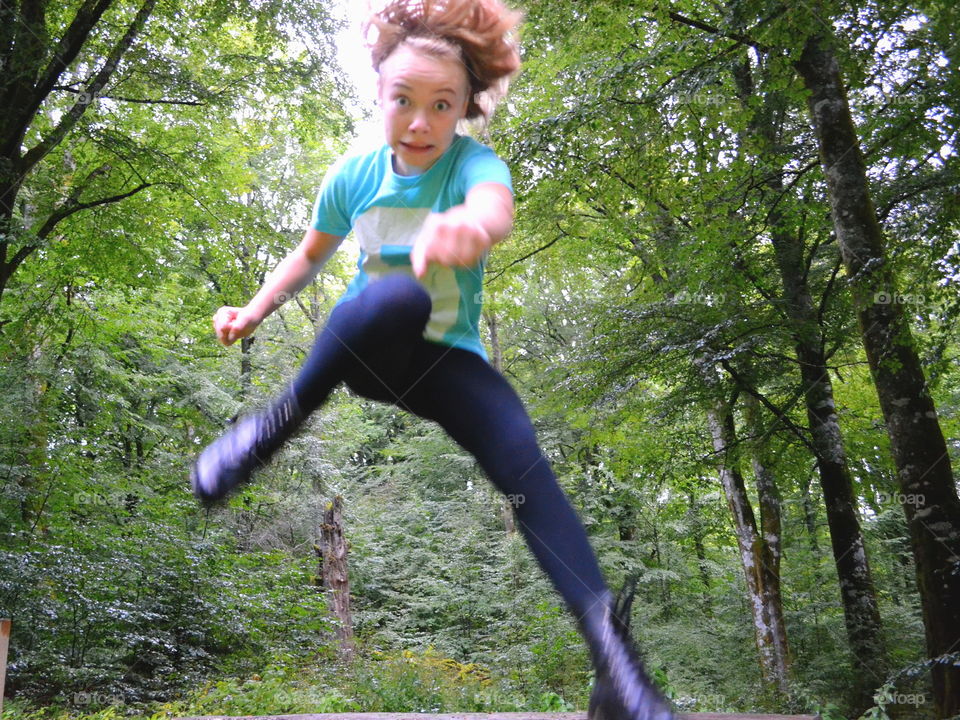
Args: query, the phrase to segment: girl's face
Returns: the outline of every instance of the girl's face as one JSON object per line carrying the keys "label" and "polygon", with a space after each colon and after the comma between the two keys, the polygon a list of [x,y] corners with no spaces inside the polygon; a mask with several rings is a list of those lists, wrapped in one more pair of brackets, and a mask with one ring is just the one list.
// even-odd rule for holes
{"label": "girl's face", "polygon": [[380,65],[378,86],[379,98],[383,110],[386,141],[393,151],[394,169],[399,175],[415,175],[427,171],[450,146],[454,138],[458,120],[466,116],[468,101],[468,81],[465,67],[458,60],[435,57],[402,44]]}

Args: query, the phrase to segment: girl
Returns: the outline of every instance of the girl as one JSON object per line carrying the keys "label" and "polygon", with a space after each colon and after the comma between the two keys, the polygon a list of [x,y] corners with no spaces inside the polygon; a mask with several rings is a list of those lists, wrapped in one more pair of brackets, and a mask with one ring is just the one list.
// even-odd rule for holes
{"label": "girl", "polygon": [[538,447],[531,422],[512,387],[488,362],[479,335],[483,266],[489,249],[508,235],[514,218],[510,171],[491,149],[456,131],[459,120],[484,117],[519,66],[519,53],[508,35],[520,18],[496,0],[393,0],[367,20],[365,32],[376,36],[370,46],[384,120],[385,145],[372,152],[344,157],[328,172],[315,201],[311,225],[299,246],[283,260],[254,298],[244,307],[221,307],[213,318],[217,337],[225,346],[251,334],[268,314],[308,283],[352,229],[362,248],[357,274],[334,308],[296,380],[266,410],[241,420],[202,452],[191,472],[194,495],[206,503],[219,500],[263,465],[341,381],[363,397],[391,403],[439,424],[474,457],[502,493],[525,500],[514,506],[518,524],[531,550],[574,616],[589,646],[597,677],[589,711],[591,719],[670,719],[668,706],[646,678],[605,584],[583,528]]}

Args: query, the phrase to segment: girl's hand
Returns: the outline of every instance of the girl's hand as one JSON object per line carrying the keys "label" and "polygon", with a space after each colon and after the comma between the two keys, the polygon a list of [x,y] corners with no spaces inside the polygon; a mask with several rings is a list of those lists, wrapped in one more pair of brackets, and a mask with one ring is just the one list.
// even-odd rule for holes
{"label": "girl's hand", "polygon": [[223,306],[218,309],[213,317],[213,326],[218,339],[224,346],[229,346],[239,339],[249,336],[260,323],[260,319],[244,307],[243,308],[227,306]]}
{"label": "girl's hand", "polygon": [[466,206],[460,204],[442,213],[431,214],[427,219],[411,251],[411,262],[414,273],[418,279],[424,277],[429,263],[434,262],[449,267],[458,266],[473,267],[493,243],[489,233]]}

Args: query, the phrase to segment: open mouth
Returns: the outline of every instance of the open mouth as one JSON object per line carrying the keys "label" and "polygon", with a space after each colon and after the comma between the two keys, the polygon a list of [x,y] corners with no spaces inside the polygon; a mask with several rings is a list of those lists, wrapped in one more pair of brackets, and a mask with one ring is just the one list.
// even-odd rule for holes
{"label": "open mouth", "polygon": [[406,150],[413,153],[423,153],[429,151],[434,147],[431,145],[412,145],[407,143],[401,142],[402,147]]}

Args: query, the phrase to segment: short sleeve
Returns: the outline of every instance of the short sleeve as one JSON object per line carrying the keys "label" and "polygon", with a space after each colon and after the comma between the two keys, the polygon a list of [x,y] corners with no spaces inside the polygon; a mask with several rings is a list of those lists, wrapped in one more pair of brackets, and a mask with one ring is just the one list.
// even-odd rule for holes
{"label": "short sleeve", "polygon": [[482,183],[493,182],[502,184],[512,191],[512,181],[510,171],[505,162],[497,156],[491,148],[478,144],[477,149],[466,158],[461,168],[460,175],[464,197],[475,186]]}
{"label": "short sleeve", "polygon": [[311,227],[318,231],[341,237],[347,236],[352,228],[351,210],[349,206],[349,199],[348,190],[350,183],[346,164],[342,158],[330,168],[325,176],[317,195],[313,209]]}

